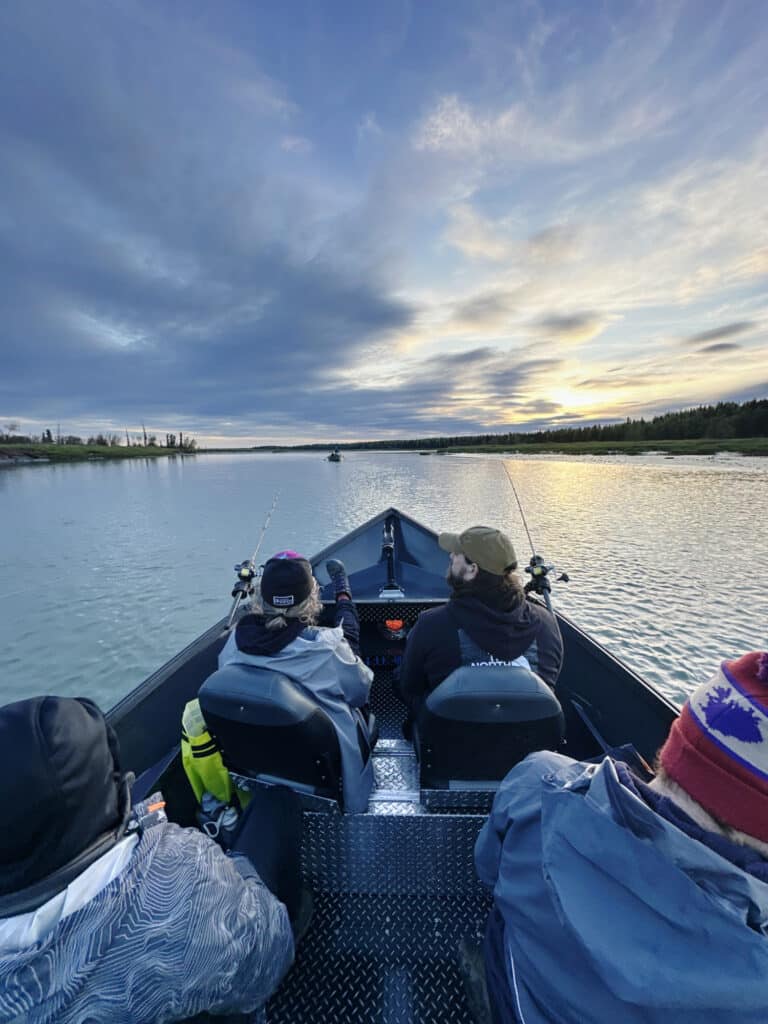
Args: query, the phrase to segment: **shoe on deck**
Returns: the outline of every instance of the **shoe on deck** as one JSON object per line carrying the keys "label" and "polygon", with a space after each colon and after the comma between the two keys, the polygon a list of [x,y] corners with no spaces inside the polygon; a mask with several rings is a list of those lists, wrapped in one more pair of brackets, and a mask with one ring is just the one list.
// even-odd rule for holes
{"label": "shoe on deck", "polygon": [[313,894],[311,889],[302,885],[298,906],[290,922],[294,937],[294,944],[297,947],[306,934],[310,926],[313,913]]}
{"label": "shoe on deck", "polygon": [[458,953],[458,964],[464,987],[468,1007],[476,1024],[493,1024],[493,1019],[487,987],[484,960],[481,946],[466,937],[459,942]]}

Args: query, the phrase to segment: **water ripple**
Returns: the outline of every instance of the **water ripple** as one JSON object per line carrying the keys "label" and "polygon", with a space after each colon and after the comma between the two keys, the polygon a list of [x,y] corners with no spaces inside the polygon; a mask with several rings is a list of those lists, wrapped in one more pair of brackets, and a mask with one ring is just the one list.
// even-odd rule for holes
{"label": "water ripple", "polygon": [[[522,564],[531,554],[514,495],[497,456],[420,457],[402,453],[355,453],[332,465],[315,454],[218,456],[153,462],[16,468],[3,476],[0,544],[0,700],[12,700],[38,691],[90,695],[108,707],[229,609],[233,564],[250,555],[275,492],[280,502],[259,557],[288,546],[311,554],[391,504],[437,530],[459,530],[478,522],[503,527],[512,535]],[[506,459],[537,549],[570,575],[571,583],[554,585],[556,606],[678,703],[725,658],[768,645],[768,533],[761,524],[768,490],[768,464],[758,459],[645,457],[608,459],[522,456]]]}

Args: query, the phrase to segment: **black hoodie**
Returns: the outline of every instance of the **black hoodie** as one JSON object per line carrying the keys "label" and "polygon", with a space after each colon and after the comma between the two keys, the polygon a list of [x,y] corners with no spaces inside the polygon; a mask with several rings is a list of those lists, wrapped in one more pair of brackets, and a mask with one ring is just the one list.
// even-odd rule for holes
{"label": "black hoodie", "polygon": [[284,628],[273,630],[267,629],[265,618],[251,613],[243,616],[236,626],[235,641],[238,649],[246,654],[272,656],[276,654],[295,639],[306,628],[304,623],[296,619],[290,620]]}
{"label": "black hoodie", "polygon": [[498,660],[509,661],[525,655],[534,671],[551,686],[555,685],[562,664],[563,648],[561,635],[554,615],[541,605],[525,600],[508,612],[491,607],[474,595],[457,593],[446,605],[422,613],[409,634],[400,674],[400,693],[410,709],[463,663],[460,635],[462,630],[476,646]]}
{"label": "black hoodie", "polygon": [[93,701],[48,696],[19,701],[0,708],[0,802],[5,812],[5,825],[0,831],[0,918],[34,909],[63,889],[84,869],[119,840],[130,805],[126,780],[120,769],[118,739]]}

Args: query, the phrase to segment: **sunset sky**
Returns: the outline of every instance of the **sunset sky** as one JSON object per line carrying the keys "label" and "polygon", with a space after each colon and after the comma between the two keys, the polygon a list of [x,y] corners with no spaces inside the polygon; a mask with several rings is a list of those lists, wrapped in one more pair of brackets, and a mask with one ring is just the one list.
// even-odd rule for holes
{"label": "sunset sky", "polygon": [[386,0],[257,2],[253,0],[11,0],[0,7],[0,424],[73,433],[185,430],[202,442],[238,444],[493,432],[625,419],[718,400],[768,397],[768,4],[763,0],[642,0]]}

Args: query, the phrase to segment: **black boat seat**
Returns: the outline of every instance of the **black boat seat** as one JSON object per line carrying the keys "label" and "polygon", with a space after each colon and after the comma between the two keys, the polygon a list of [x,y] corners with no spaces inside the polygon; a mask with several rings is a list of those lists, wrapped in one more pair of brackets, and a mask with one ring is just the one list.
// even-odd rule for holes
{"label": "black boat seat", "polygon": [[233,664],[217,669],[203,684],[199,693],[200,706],[208,728],[221,750],[225,766],[234,773],[270,783],[287,785],[298,791],[335,799],[343,807],[341,755],[336,733],[328,715],[311,697],[286,675],[273,670],[251,666]]}
{"label": "black boat seat", "polygon": [[564,735],[564,717],[559,701],[549,686],[536,674],[524,667],[500,665],[476,666],[465,665],[455,670],[429,694],[417,712],[414,725],[414,743],[420,768],[420,782],[423,789],[461,788],[462,781],[473,783],[472,789],[480,782],[500,782],[511,768],[531,752],[543,749],[556,750],[561,746]]}

